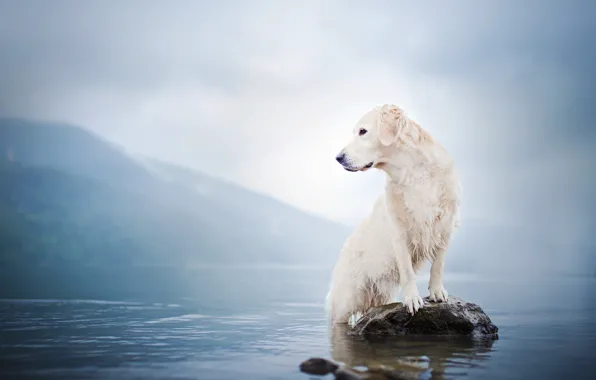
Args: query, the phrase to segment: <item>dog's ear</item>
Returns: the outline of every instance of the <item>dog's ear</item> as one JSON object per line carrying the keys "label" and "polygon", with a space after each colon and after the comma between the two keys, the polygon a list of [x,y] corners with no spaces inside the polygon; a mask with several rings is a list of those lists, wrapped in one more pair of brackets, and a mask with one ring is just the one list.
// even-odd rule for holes
{"label": "dog's ear", "polygon": [[380,142],[385,146],[389,146],[396,142],[404,127],[405,127],[406,119],[402,111],[397,107],[393,105],[388,105],[386,104],[381,107],[378,119],[378,133]]}

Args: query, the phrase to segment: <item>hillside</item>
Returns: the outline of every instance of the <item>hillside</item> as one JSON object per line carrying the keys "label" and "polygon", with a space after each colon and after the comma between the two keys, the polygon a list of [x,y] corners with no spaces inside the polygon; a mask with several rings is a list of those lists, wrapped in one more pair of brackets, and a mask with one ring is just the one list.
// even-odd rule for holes
{"label": "hillside", "polygon": [[151,160],[141,162],[130,157],[121,149],[79,127],[13,119],[0,119],[0,152],[4,152],[0,169],[0,259],[4,265],[34,266],[71,265],[79,266],[150,265],[264,264],[331,265],[349,230],[343,226],[309,215],[269,197],[191,170]]}
{"label": "hillside", "polygon": [[[199,266],[290,265],[330,267],[334,262],[350,228],[308,214],[272,198],[191,169],[146,158],[132,158],[122,149],[76,126],[11,119],[0,119],[0,297],[31,297],[88,296],[105,297],[110,292],[118,299],[126,289],[137,295],[163,293],[181,294],[195,288]],[[494,225],[487,221],[465,219],[453,242],[446,264],[446,271],[484,274],[505,273],[509,276],[538,275],[548,272],[557,275],[594,273],[594,244],[556,246],[543,239],[540,231],[519,230],[507,225]]]}
{"label": "hillside", "polygon": [[101,180],[122,187],[133,187],[155,184],[154,178],[126,155],[124,150],[94,134],[86,130],[72,125],[7,118],[0,118],[0,154],[4,157],[30,165],[52,167],[64,171]]}

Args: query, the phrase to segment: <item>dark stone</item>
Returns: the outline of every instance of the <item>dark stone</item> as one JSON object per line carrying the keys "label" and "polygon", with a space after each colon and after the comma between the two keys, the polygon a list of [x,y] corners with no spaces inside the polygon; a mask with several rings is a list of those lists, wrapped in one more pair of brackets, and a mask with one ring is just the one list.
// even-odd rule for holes
{"label": "dark stone", "polygon": [[425,304],[414,316],[409,314],[402,303],[394,303],[370,309],[365,315],[361,317],[348,333],[352,335],[359,335],[365,337],[396,335],[449,335],[466,336],[472,339],[498,339],[498,328],[492,323],[490,319],[478,305],[464,301],[454,296],[449,296],[447,302],[430,302],[428,297],[424,298]]}
{"label": "dark stone", "polygon": [[418,379],[418,374],[414,372],[403,371],[384,367],[385,366],[371,367],[363,370],[359,370],[340,365],[330,360],[322,358],[311,358],[300,364],[300,371],[312,375],[322,375],[333,374],[336,380],[413,380]]}
{"label": "dark stone", "polygon": [[339,369],[339,365],[329,360],[321,358],[310,358],[300,364],[299,368],[301,372],[314,375],[326,375],[330,373],[334,373]]}
{"label": "dark stone", "polygon": [[[490,352],[494,340],[498,339],[498,329],[478,305],[451,296],[444,303],[430,302],[428,297],[424,299],[425,305],[413,316],[408,313],[401,302],[370,309],[351,329],[348,325],[335,325],[330,331],[333,361],[321,358],[311,358],[300,364],[300,371],[313,375],[325,375],[332,374],[336,380],[410,380],[419,379],[421,374],[430,372],[440,377],[445,371],[445,363],[450,357],[465,358],[486,358],[481,353]],[[404,347],[408,347],[406,356],[402,355]],[[370,357],[371,351],[375,356]]]}
{"label": "dark stone", "polygon": [[313,375],[322,375],[333,374],[336,380],[413,380],[418,378],[416,373],[397,370],[390,368],[386,368],[382,366],[378,367],[373,367],[363,370],[358,370],[340,365],[330,360],[322,358],[310,358],[299,365],[301,372]]}

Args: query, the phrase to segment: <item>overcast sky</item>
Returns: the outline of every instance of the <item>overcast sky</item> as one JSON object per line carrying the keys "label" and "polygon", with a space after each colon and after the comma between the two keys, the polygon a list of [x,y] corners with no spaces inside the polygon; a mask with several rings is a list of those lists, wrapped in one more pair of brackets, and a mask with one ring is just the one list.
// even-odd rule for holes
{"label": "overcast sky", "polygon": [[548,238],[564,241],[589,237],[596,224],[593,214],[595,117],[596,55],[596,2],[510,1],[471,1],[435,2],[433,6],[394,1],[128,1],[0,0],[0,115],[67,121],[83,125],[122,145],[131,152],[183,164],[266,193],[297,206],[335,220],[354,223],[366,214],[383,187],[381,172],[347,173],[333,159],[350,137],[353,125],[367,109],[382,103],[397,103],[453,153],[463,175],[463,222],[478,220],[546,231]]}

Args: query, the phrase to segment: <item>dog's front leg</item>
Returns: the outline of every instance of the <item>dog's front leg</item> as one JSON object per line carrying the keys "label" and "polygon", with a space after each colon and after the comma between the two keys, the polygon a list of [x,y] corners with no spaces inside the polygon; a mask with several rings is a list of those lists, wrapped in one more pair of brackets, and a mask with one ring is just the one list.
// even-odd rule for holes
{"label": "dog's front leg", "polygon": [[412,315],[419,310],[423,305],[423,301],[419,294],[416,282],[415,273],[412,264],[411,257],[408,250],[406,242],[399,235],[393,239],[393,243],[399,275],[399,283],[403,293],[403,304]]}
{"label": "dog's front leg", "polygon": [[429,286],[428,287],[430,293],[429,297],[430,301],[437,302],[446,302],[448,298],[448,293],[443,285],[443,277],[444,265],[446,253],[446,249],[441,249],[437,254],[434,260],[431,265],[430,274]]}
{"label": "dog's front leg", "polygon": [[389,193],[387,200],[389,215],[390,234],[399,274],[399,284],[403,293],[403,304],[412,315],[419,310],[423,305],[423,301],[419,294],[417,287],[414,269],[413,268],[411,255],[408,248],[407,239],[407,235],[403,227],[406,216],[403,202],[403,198]]}

